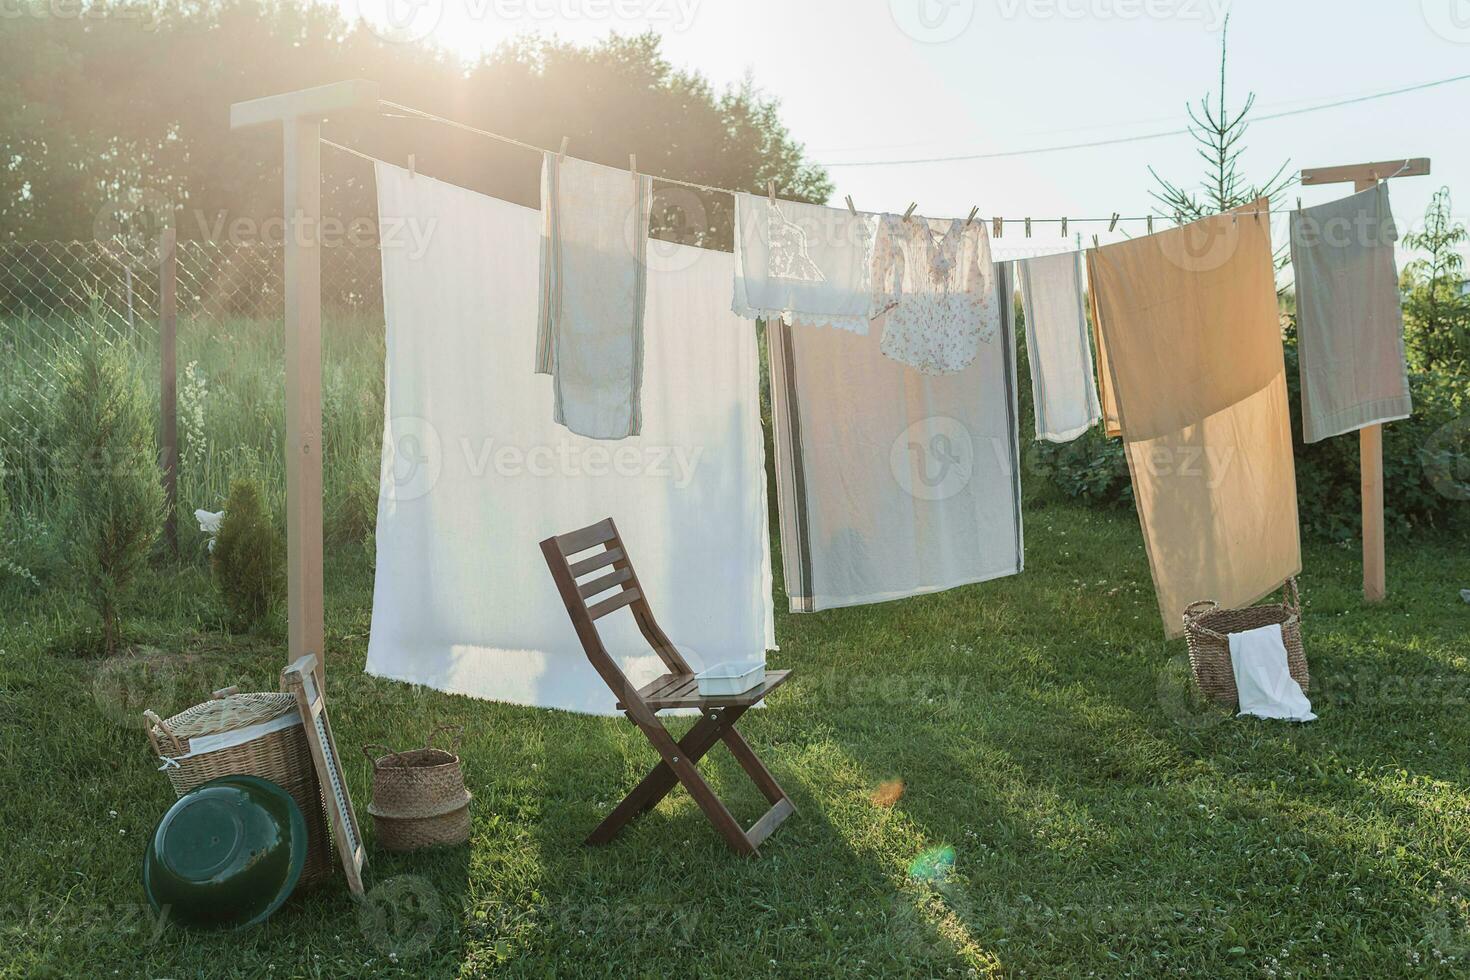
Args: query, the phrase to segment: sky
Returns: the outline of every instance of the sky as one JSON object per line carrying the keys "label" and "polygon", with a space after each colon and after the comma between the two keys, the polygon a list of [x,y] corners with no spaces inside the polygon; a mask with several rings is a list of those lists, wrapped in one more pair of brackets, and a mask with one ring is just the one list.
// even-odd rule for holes
{"label": "sky", "polygon": [[[780,100],[782,119],[813,160],[829,166],[839,203],[849,193],[861,210],[901,211],[916,202],[917,213],[938,217],[967,214],[1071,218],[1070,240],[1061,240],[1058,225],[1035,225],[1029,242],[1020,226],[1007,223],[997,254],[1051,250],[1059,246],[1145,233],[1143,222],[1123,223],[1116,234],[1077,219],[1152,213],[1150,165],[1174,181],[1197,187],[1203,171],[1188,135],[1001,158],[909,164],[887,162],[929,157],[1003,153],[1179,130],[1187,124],[1185,106],[1217,88],[1222,25],[1230,14],[1228,96],[1234,106],[1254,91],[1257,116],[1470,75],[1470,0],[792,0],[336,0],[350,18],[361,17],[393,37],[429,40],[468,58],[519,34],[544,34],[584,43],[613,32],[658,31],[670,60],[725,87],[750,76],[765,95]],[[1425,90],[1254,124],[1241,165],[1248,180],[1262,181],[1285,162],[1289,170],[1413,157],[1431,157],[1432,175],[1394,179],[1390,193],[1401,233],[1417,227],[1434,190],[1450,184],[1459,221],[1470,207],[1469,79]],[[1347,185],[1290,189],[1286,201],[1311,206],[1352,192]],[[1285,242],[1285,224],[1277,219],[1275,238]]]}

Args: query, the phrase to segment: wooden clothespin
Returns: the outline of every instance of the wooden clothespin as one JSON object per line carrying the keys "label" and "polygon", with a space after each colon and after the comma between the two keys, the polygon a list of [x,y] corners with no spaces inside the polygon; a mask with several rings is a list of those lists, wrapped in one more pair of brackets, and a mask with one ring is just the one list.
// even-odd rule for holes
{"label": "wooden clothespin", "polygon": [[408,168],[410,179],[416,178],[416,155],[411,153],[408,156]]}
{"label": "wooden clothespin", "polygon": [[1110,233],[1114,231],[1120,219],[1119,213],[1113,211],[1110,221],[1108,229]]}
{"label": "wooden clothespin", "polygon": [[1146,217],[1146,233],[1151,235],[1154,231],[1154,226],[1153,217],[1151,214]]}
{"label": "wooden clothespin", "polygon": [[845,195],[845,201],[849,212],[855,217],[857,213],[851,195]]}
{"label": "wooden clothespin", "polygon": [[1024,220],[1024,230],[1026,239],[1032,237],[1032,218],[1027,216]]}
{"label": "wooden clothespin", "polygon": [[1100,248],[1099,240],[1099,236],[1097,234],[1093,234],[1092,236],[1093,248]]}
{"label": "wooden clothespin", "polygon": [[564,161],[568,150],[569,142],[569,137],[563,136],[561,140],[558,156],[558,162]]}
{"label": "wooden clothespin", "polygon": [[996,215],[992,220],[992,237],[999,238],[1003,236],[1004,218]]}
{"label": "wooden clothespin", "polygon": [[1299,196],[1296,198],[1297,204],[1297,209],[1299,212],[1303,210],[1302,200]]}
{"label": "wooden clothespin", "polygon": [[965,224],[967,228],[974,220],[978,211],[978,206],[973,206],[968,215]]}
{"label": "wooden clothespin", "polygon": [[917,205],[916,202],[912,202],[908,207],[904,213],[903,218],[904,221],[909,221]]}
{"label": "wooden clothespin", "polygon": [[1060,221],[1060,234],[1063,238],[1067,237],[1068,231],[1068,217],[1063,216]]}
{"label": "wooden clothespin", "polygon": [[768,182],[768,197],[770,204],[774,207],[776,204],[776,183],[774,179],[770,179]]}

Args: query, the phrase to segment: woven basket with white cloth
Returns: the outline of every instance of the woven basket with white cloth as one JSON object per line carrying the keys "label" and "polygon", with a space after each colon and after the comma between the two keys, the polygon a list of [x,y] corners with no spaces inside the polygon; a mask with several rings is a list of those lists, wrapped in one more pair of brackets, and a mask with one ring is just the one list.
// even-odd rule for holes
{"label": "woven basket with white cloth", "polygon": [[178,797],[209,780],[229,775],[250,774],[280,784],[295,799],[307,823],[309,847],[301,882],[315,883],[330,877],[336,864],[330,842],[326,812],[305,731],[294,694],[269,692],[240,694],[234,687],[216,691],[210,699],[163,720],[151,710],[144,710],[150,741]]}

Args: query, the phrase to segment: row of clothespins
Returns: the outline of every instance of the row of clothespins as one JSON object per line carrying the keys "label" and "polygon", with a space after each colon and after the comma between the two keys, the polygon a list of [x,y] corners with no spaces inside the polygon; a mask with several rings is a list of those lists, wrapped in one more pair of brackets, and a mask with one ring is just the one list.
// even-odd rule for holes
{"label": "row of clothespins", "polygon": [[[992,227],[991,233],[993,238],[1003,238],[1006,219],[998,216],[990,219]],[[1069,218],[1064,216],[1058,219],[1035,219],[1036,223],[1060,223],[1060,237],[1064,238],[1068,236]],[[1123,218],[1118,212],[1113,212],[1108,220],[1108,232],[1112,233]],[[767,188],[770,201],[773,207],[777,204],[775,179],[769,179]],[[559,161],[564,160],[569,148],[569,138],[563,135],[558,152]],[[634,179],[638,179],[637,158],[635,153],[629,153],[629,170]],[[1025,238],[1031,238],[1033,233],[1033,217],[1023,218]],[[411,180],[416,174],[416,157],[411,152],[408,156],[408,169]],[[1146,234],[1154,234],[1154,215],[1147,215],[1142,218],[1146,223]],[[903,221],[910,221],[918,203],[911,202],[903,215]],[[967,227],[977,218],[978,209],[978,205],[970,210],[965,221]],[[857,212],[851,195],[845,195],[844,200],[849,211],[855,216]],[[1176,214],[1174,220],[1176,226],[1183,223],[1183,216]],[[1099,236],[1094,234],[1092,238],[1094,247],[1099,247]],[[675,180],[670,182],[703,187],[689,182]],[[1088,221],[1098,219],[1078,219]],[[705,188],[712,191],[718,188]]]}
{"label": "row of clothespins", "polygon": [[[998,216],[991,218],[992,238],[1001,238],[1004,234],[1006,218]],[[1058,219],[1034,219],[1038,223],[1060,223],[1060,237],[1067,237],[1070,218],[1064,216]],[[1123,218],[1118,212],[1113,212],[1108,220],[1108,231],[1112,233]],[[777,203],[775,179],[770,179],[768,183],[768,197],[773,207]],[[1025,238],[1031,238],[1033,234],[1033,217],[1023,218]],[[1147,215],[1142,218],[1146,223],[1146,234],[1154,234],[1154,215]],[[902,216],[904,221],[909,221],[918,204],[912,201]],[[851,195],[845,195],[844,200],[849,212],[855,216],[857,212]],[[978,213],[978,205],[971,209],[965,221],[966,227],[974,221]],[[1176,215],[1174,219],[1176,226],[1183,223],[1183,215]],[[1099,235],[1092,235],[1095,248],[1099,242]]]}

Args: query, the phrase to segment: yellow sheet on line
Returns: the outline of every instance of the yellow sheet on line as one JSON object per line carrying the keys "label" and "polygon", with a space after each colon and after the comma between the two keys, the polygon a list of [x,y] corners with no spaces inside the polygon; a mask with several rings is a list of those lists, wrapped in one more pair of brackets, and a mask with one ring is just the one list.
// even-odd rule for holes
{"label": "yellow sheet on line", "polygon": [[[1263,215],[1223,214],[1151,236],[1094,249],[1089,254],[1090,281],[1100,342],[1099,360],[1105,412],[1116,411],[1166,635],[1182,635],[1182,610],[1194,600],[1213,599],[1228,607],[1252,604],[1301,570],[1300,543],[1290,424],[1268,219]],[[1266,210],[1264,200],[1243,210]]]}

